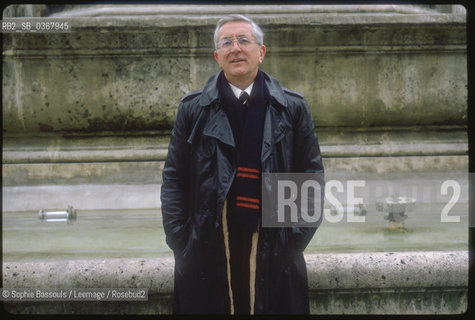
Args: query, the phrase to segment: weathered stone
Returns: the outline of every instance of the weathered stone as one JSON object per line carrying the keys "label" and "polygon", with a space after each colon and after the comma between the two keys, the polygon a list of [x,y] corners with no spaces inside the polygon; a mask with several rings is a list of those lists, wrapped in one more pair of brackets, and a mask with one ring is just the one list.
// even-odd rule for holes
{"label": "weathered stone", "polygon": [[327,172],[347,171],[384,173],[393,170],[464,170],[467,166],[467,92],[465,11],[461,8],[443,7],[442,13],[425,7],[398,5],[345,5],[339,6],[303,5],[251,5],[186,6],[174,5],[142,6],[41,6],[13,7],[4,12],[8,17],[20,12],[71,19],[73,33],[3,34],[3,130],[4,134],[3,185],[22,185],[87,183],[160,183],[161,167],[166,156],[167,142],[181,96],[189,91],[201,88],[209,76],[219,70],[213,57],[212,33],[217,20],[227,13],[244,13],[255,19],[263,27],[268,51],[262,68],[279,79],[282,84],[305,94],[315,121]]}
{"label": "weathered stone", "polygon": [[[341,254],[306,254],[309,283],[311,310],[311,314],[414,314],[463,313],[467,307],[468,267],[468,253],[464,251],[453,251],[449,252],[404,252]],[[66,302],[4,303],[5,310],[13,313],[28,314],[34,313],[87,314],[91,313],[108,314],[171,314],[171,298],[173,291],[173,258],[161,258],[151,260],[139,259],[76,260],[51,262],[7,262],[3,264],[3,288],[149,288],[149,302],[136,303],[132,302],[121,303],[105,302],[98,303],[80,302],[72,303]]]}
{"label": "weathered stone", "polygon": [[[75,184],[154,184],[161,183],[161,172],[167,153],[169,133],[161,135],[146,132],[139,134],[95,134],[45,135],[38,137],[5,134],[3,144],[2,170],[4,186],[32,185]],[[436,127],[431,129],[409,128],[383,131],[373,130],[342,130],[338,132],[331,130],[322,130],[318,132],[326,173],[345,172],[365,172],[370,173],[438,171],[467,170],[468,164],[468,146],[466,133],[453,127],[441,128]]]}
{"label": "weathered stone", "polygon": [[[20,212],[31,211],[36,212],[41,209],[52,209],[61,208],[65,209],[69,205],[80,210],[120,210],[129,209],[133,210],[148,209],[154,209],[158,210],[161,206],[160,197],[161,184],[148,184],[138,181],[132,181],[128,184],[98,184],[104,180],[94,184],[92,180],[89,184],[49,185],[45,183],[36,186],[32,185],[4,186],[2,189],[2,197],[3,212]],[[147,169],[152,173],[151,167]]]}
{"label": "weathered stone", "polygon": [[[305,94],[318,127],[355,127],[466,124],[467,76],[465,14],[438,14],[427,10],[409,10],[402,6],[382,7],[372,6],[353,14],[350,8],[310,8],[309,13],[303,14],[303,7],[289,5],[286,12],[278,6],[257,6],[255,14],[252,6],[219,7],[203,6],[170,7],[161,14],[159,5],[156,16],[143,16],[131,9],[129,15],[111,16],[71,18],[73,33],[26,34],[20,33],[4,34],[3,51],[3,128],[4,132],[106,131],[165,129],[172,126],[179,100],[186,92],[201,88],[209,76],[219,70],[212,56],[213,49],[212,32],[217,19],[227,10],[245,12],[263,27],[268,52],[262,67],[286,86]],[[79,10],[77,14],[92,15],[92,11]]]}

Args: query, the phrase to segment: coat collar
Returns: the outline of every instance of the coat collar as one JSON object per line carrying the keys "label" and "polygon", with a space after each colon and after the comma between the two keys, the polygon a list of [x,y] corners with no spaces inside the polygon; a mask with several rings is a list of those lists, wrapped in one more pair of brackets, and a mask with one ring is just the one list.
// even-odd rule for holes
{"label": "coat collar", "polygon": [[[264,127],[262,151],[261,152],[261,162],[263,163],[270,156],[274,144],[278,143],[286,134],[287,130],[285,122],[282,117],[281,113],[274,108],[267,108]],[[230,124],[226,115],[222,108],[217,108],[211,119],[204,128],[203,134],[217,139],[230,146],[235,147],[235,143]],[[202,92],[199,104],[204,107],[212,105],[217,101],[219,96],[217,84],[218,78],[220,73],[217,73],[209,79]],[[288,102],[281,87],[276,79],[263,72],[264,78],[272,100],[274,100],[283,107],[288,107]],[[190,138],[189,142],[194,139]]]}
{"label": "coat collar", "polygon": [[[215,74],[209,78],[203,89],[200,99],[200,106],[206,106],[211,104],[218,99],[219,95],[217,83],[221,71]],[[288,102],[282,89],[280,85],[276,79],[266,73],[261,71],[264,77],[266,85],[269,91],[270,96],[276,100],[281,106],[287,107]]]}

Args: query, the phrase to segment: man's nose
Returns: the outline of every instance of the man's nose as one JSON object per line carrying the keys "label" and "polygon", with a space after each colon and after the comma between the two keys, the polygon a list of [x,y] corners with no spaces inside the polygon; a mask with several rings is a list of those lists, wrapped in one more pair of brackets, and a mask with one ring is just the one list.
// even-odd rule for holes
{"label": "man's nose", "polygon": [[236,52],[237,50],[237,52],[241,51],[241,49],[238,43],[238,41],[233,41],[232,43],[231,52]]}

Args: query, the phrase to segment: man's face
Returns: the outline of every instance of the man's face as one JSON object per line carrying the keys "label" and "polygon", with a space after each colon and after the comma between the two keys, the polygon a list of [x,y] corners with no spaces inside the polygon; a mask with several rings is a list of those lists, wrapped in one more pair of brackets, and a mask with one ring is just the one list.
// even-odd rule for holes
{"label": "man's face", "polygon": [[[258,69],[258,65],[262,63],[266,50],[265,45],[258,45],[255,38],[252,33],[252,27],[249,23],[241,21],[233,21],[225,24],[218,30],[218,48],[214,53],[215,58],[219,66],[223,70],[228,81],[232,82],[241,83],[246,83],[250,84],[256,77]],[[219,43],[227,39],[233,41],[230,45],[221,47]],[[251,43],[245,45],[245,41],[240,45],[237,40],[242,38],[251,40]]]}

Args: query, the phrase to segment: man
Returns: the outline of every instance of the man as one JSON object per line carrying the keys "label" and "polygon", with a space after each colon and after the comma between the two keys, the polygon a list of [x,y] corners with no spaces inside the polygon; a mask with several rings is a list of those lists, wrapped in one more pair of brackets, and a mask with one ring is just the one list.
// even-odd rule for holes
{"label": "man", "polygon": [[163,181],[161,194],[163,221],[167,243],[174,252],[175,262],[174,313],[262,314],[267,313],[309,313],[307,277],[303,251],[314,234],[316,227],[262,228],[261,223],[261,172],[323,172],[322,161],[313,122],[307,104],[300,94],[281,87],[276,80],[258,69],[266,53],[261,29],[251,20],[241,15],[231,15],[219,20],[214,35],[215,49],[214,56],[222,71],[212,76],[201,91],[189,93],[182,99],[171,136],[167,158],[163,172]]}

